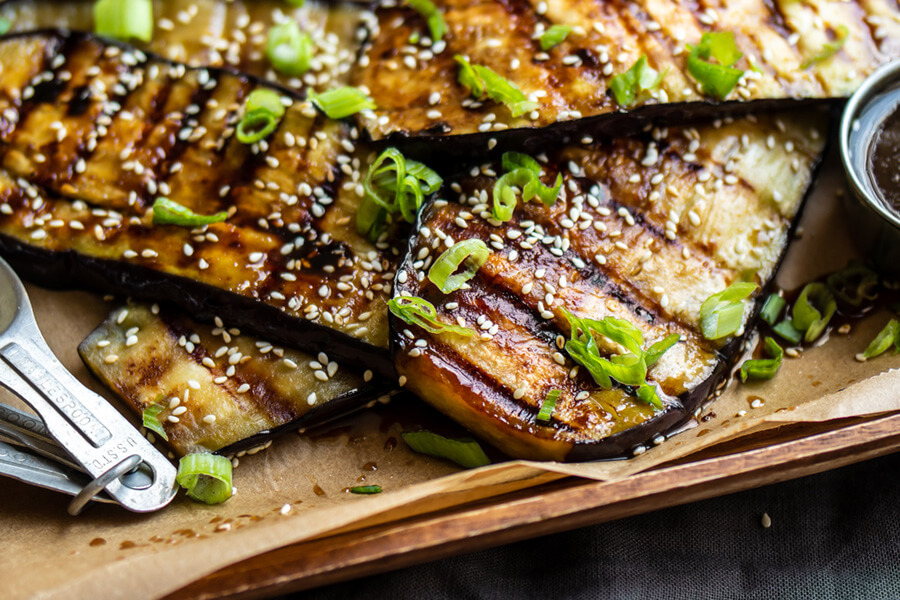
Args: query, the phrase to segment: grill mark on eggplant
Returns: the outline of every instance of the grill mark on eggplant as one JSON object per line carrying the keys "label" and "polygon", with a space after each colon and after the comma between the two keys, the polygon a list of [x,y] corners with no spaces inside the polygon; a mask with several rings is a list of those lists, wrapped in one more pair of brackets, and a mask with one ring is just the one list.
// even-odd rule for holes
{"label": "grill mark on eggplant", "polygon": [[[556,132],[574,137],[593,130],[603,133],[637,130],[646,119],[663,120],[667,114],[696,115],[714,105],[720,110],[741,110],[740,104],[770,101],[821,100],[849,95],[864,75],[900,51],[900,30],[889,26],[884,39],[876,42],[869,23],[864,26],[857,16],[881,14],[885,7],[830,1],[821,8],[834,25],[847,13],[851,36],[842,52],[804,73],[799,64],[817,51],[818,40],[789,44],[787,27],[794,24],[783,15],[782,6],[760,0],[743,0],[735,3],[641,2],[632,11],[620,0],[614,3],[573,0],[565,4],[553,3],[540,15],[530,6],[528,15],[518,15],[518,3],[484,0],[438,0],[448,25],[447,49],[431,58],[416,58],[416,53],[404,53],[407,36],[421,29],[413,11],[398,7],[377,7],[378,23],[362,52],[370,59],[356,71],[354,84],[368,86],[378,106],[374,114],[385,122],[359,117],[361,125],[368,128],[374,140],[384,139],[418,149],[415,137],[457,136],[466,150],[480,147],[488,133],[503,148],[538,135],[526,128],[556,126]],[[732,31],[747,57],[737,65],[748,74],[724,102],[701,95],[699,84],[687,74],[685,43],[695,44],[705,31]],[[504,106],[490,101],[471,105],[464,87],[457,82],[457,67],[451,57],[465,53],[473,63],[486,65],[515,83],[526,93],[545,91],[535,119],[525,116],[513,117]],[[671,69],[660,87],[667,93],[659,104],[644,101],[624,114],[608,115],[619,107],[605,91],[611,77],[630,67],[643,53],[648,54],[652,66]],[[572,34],[560,45],[540,56],[533,37],[535,23],[580,25],[585,35]],[[600,68],[599,48],[606,48],[612,59]],[[805,5],[794,8],[806,18],[811,15]],[[501,59],[493,49],[497,45],[508,49]],[[427,101],[433,91],[441,97],[435,105]],[[581,125],[561,122],[591,118]],[[751,57],[759,72],[749,71]],[[661,27],[650,26],[650,18]]]}
{"label": "grill mark on eggplant", "polygon": [[[291,92],[274,88],[294,100],[282,124],[293,119],[309,137],[309,144],[294,147],[281,143],[285,128],[270,136],[269,154],[284,157],[277,164],[262,160],[263,152],[252,161],[240,159],[247,172],[243,199],[234,184],[224,201],[200,192],[197,206],[189,195],[175,193],[172,199],[207,215],[223,204],[239,204],[239,217],[195,232],[179,227],[150,228],[146,202],[158,195],[144,189],[144,179],[133,175],[131,189],[141,191],[130,205],[122,196],[115,206],[86,179],[70,180],[83,186],[81,191],[61,179],[49,189],[39,185],[34,192],[46,201],[33,207],[17,199],[24,191],[2,190],[17,206],[12,215],[0,215],[0,228],[8,257],[20,266],[27,247],[44,252],[69,252],[73,243],[80,251],[100,253],[93,257],[79,256],[67,277],[82,273],[80,284],[99,283],[95,277],[84,277],[85,269],[114,267],[123,271],[99,287],[119,284],[139,297],[154,298],[154,288],[130,276],[131,262],[167,273],[176,280],[186,274],[227,291],[213,294],[216,306],[227,293],[258,299],[296,321],[296,331],[285,330],[271,337],[283,343],[311,348],[320,343],[335,347],[335,358],[389,372],[386,360],[377,358],[386,327],[386,316],[383,312],[395,265],[390,246],[379,249],[359,238],[351,222],[358,201],[353,190],[343,190],[339,158],[358,160],[368,152],[362,146],[357,154],[338,143],[349,138],[349,126],[306,115],[309,111]],[[170,71],[179,67],[151,56],[141,70],[160,65],[158,77],[146,76],[129,97],[140,109],[139,121],[126,137],[141,139],[129,158],[146,165],[143,176],[168,181],[176,151],[169,151],[189,117],[203,124],[210,94],[195,75],[172,79]],[[87,34],[41,33],[22,34],[12,39],[63,39],[69,35],[84,44],[120,48],[122,54],[129,52],[126,46],[101,44]],[[20,181],[0,175],[5,189],[31,185],[32,174],[19,170]],[[213,79],[267,84],[222,70],[210,70]],[[288,264],[296,256],[308,258],[307,264],[289,279]],[[253,329],[253,310],[230,320]],[[119,156],[118,138],[111,138],[103,156]],[[159,291],[197,314],[197,300],[173,298]],[[96,164],[105,174],[118,166],[114,161]],[[293,205],[279,197],[284,192],[300,194]],[[253,155],[231,137],[228,147]],[[279,190],[251,188],[260,179]],[[184,109],[193,102],[202,110],[195,115]],[[159,123],[148,123],[147,114],[163,115]],[[211,256],[209,272],[196,261]],[[68,228],[69,221],[77,219],[83,229]],[[300,183],[309,186],[311,193],[295,191]],[[93,234],[95,227],[105,242],[99,244]],[[212,156],[193,146],[205,161]],[[61,231],[47,223],[63,222]],[[57,286],[73,280],[60,276]],[[321,213],[309,210],[320,201]],[[203,309],[207,319],[216,309]],[[210,174],[221,169],[205,165]],[[181,253],[183,243],[194,249]],[[45,267],[34,268],[38,278]],[[9,153],[14,146],[4,145],[3,150]],[[206,241],[193,240],[199,233]],[[186,69],[189,75],[202,69]]]}
{"label": "grill mark on eggplant", "polygon": [[[657,284],[676,301],[687,304],[666,308],[651,325],[609,293],[602,263],[573,263],[570,257],[594,252],[596,228],[572,229],[568,250],[549,255],[564,217],[579,223],[589,208],[611,206],[607,200],[578,201],[569,182],[585,183],[579,172],[588,170],[588,181],[611,188],[611,178],[631,181],[631,172],[614,161],[620,155],[637,162],[645,153],[636,140],[609,142],[589,148],[567,148],[549,157],[544,169],[548,180],[571,160],[576,166],[563,171],[567,194],[551,208],[535,202],[518,205],[509,224],[491,225],[481,215],[493,175],[488,167],[445,184],[458,192],[437,194],[458,202],[433,202],[421,211],[419,226],[431,232],[414,238],[398,274],[395,295],[410,294],[431,301],[443,323],[461,317],[461,323],[475,330],[477,338],[461,338],[451,334],[429,335],[395,320],[395,326],[429,342],[423,347],[399,332],[391,338],[398,371],[407,378],[407,388],[516,457],[582,460],[627,453],[687,419],[727,371],[742,339],[708,342],[698,334],[701,302],[739,277],[756,277],[765,289],[787,245],[787,232],[811,179],[814,162],[802,157],[823,147],[822,117],[787,114],[783,133],[777,130],[777,116],[699,129],[671,130],[657,139],[662,152],[676,152],[676,162],[647,161],[637,170],[638,182],[648,180],[650,172],[669,173],[676,189],[689,193],[653,208],[647,203],[651,188],[639,183],[633,186],[634,198],[607,195],[625,204],[634,216],[643,207],[647,218],[622,231],[629,246],[619,255],[610,254],[611,271],[629,277],[628,270],[640,257],[635,235],[648,236],[647,225],[655,211],[686,210],[704,197],[694,190],[694,170],[675,172],[689,163],[682,158],[690,140],[698,139],[696,154],[709,157],[698,162],[710,170],[723,161],[734,161],[727,171],[745,176],[745,185],[736,181],[720,188],[710,182],[706,189],[721,191],[708,197],[708,218],[724,219],[710,227],[694,224],[713,246],[748,239],[763,253],[726,257],[727,269],[696,255],[687,261],[665,249],[643,267],[647,272],[630,278],[629,285],[647,293]],[[644,333],[645,347],[671,333],[679,333],[682,340],[663,355],[646,376],[671,397],[662,410],[654,410],[636,399],[634,387],[620,386],[601,391],[583,367],[573,377],[571,357],[554,357],[550,331],[567,331],[562,308],[590,318],[613,316],[627,319]],[[443,296],[423,275],[446,244],[475,237],[487,241],[491,232],[504,239],[464,289]],[[556,421],[549,425],[535,423],[534,415],[547,390],[544,385],[564,390]],[[553,284],[540,319],[546,323],[539,333],[532,333],[535,303],[544,296],[543,282]],[[539,223],[549,239],[532,241],[525,229]],[[655,304],[627,289],[628,297],[647,311]],[[602,357],[622,352],[604,340],[598,340]],[[772,204],[767,195],[780,189],[786,197]],[[764,296],[764,289],[753,296],[754,313]],[[546,373],[565,373],[567,378],[558,382]],[[537,273],[540,259],[548,262],[545,273]],[[795,139],[798,155],[784,145]],[[768,133],[773,132],[775,145],[768,150]],[[516,304],[506,301],[511,293],[519,298]],[[520,399],[532,408],[523,414]],[[790,167],[791,157],[797,157],[796,171]],[[759,223],[771,218],[773,223],[761,228]],[[506,235],[515,228],[521,235]],[[573,396],[575,389],[588,393]]]}
{"label": "grill mark on eggplant", "polygon": [[[384,384],[365,383],[362,378],[339,370],[326,382],[320,382],[306,364],[316,358],[295,351],[263,346],[261,341],[239,336],[225,340],[210,326],[199,325],[164,308],[156,314],[145,305],[131,305],[124,309],[117,309],[79,345],[79,353],[90,371],[111,388],[138,417],[149,404],[160,404],[164,407],[159,419],[169,437],[169,445],[179,454],[208,451],[226,453],[259,444],[278,433],[303,426],[313,426],[344,412],[357,408],[386,390]],[[225,368],[231,368],[230,353],[215,357],[221,344],[242,353],[232,376],[224,376]],[[309,404],[307,396],[311,389],[317,392],[314,406]],[[289,369],[281,356],[294,362],[298,368]],[[201,385],[193,389],[188,382],[191,378]],[[183,414],[174,415],[175,404]],[[105,360],[113,352],[117,360]],[[209,415],[217,418],[211,421],[203,419]],[[173,422],[168,416],[179,417]]]}

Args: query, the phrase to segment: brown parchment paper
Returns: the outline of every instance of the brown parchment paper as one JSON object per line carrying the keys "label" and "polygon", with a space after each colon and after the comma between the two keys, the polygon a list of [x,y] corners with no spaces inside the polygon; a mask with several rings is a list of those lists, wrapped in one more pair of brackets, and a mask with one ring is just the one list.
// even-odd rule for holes
{"label": "brown parchment paper", "polygon": [[[398,438],[404,427],[437,418],[427,408],[408,400],[398,406],[379,407],[336,424],[312,436],[286,435],[262,452],[242,457],[235,473],[236,496],[223,505],[209,508],[179,497],[169,508],[151,515],[133,515],[117,507],[96,505],[75,519],[65,514],[68,497],[0,478],[0,598],[158,598],[225,566],[273,549],[337,531],[406,517],[494,496],[568,476],[605,480],[617,479],[704,451],[708,453],[723,444],[745,441],[749,446],[760,432],[793,424],[792,435],[804,436],[803,427],[841,418],[872,416],[899,410],[900,357],[885,356],[862,364],[854,359],[889,318],[883,312],[854,323],[849,334],[831,333],[827,341],[795,358],[787,358],[775,380],[763,384],[731,385],[720,398],[707,407],[694,426],[631,460],[574,465],[510,461],[464,472],[446,462],[412,454]],[[828,158],[802,218],[802,236],[795,240],[777,282],[787,290],[844,265],[854,252],[842,229],[844,211],[836,196],[843,188],[843,176],[835,156]],[[41,328],[54,351],[86,384],[103,393],[80,364],[75,346],[115,306],[90,294],[49,292],[31,286],[30,293]],[[385,493],[375,496],[354,496],[344,489],[362,483],[382,485]]]}

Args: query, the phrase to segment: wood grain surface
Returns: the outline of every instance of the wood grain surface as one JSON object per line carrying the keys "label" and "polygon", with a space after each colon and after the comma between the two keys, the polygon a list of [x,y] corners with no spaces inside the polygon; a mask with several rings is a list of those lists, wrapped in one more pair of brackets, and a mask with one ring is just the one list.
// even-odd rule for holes
{"label": "wood grain surface", "polygon": [[169,599],[258,598],[292,592],[405,567],[411,565],[661,509],[826,471],[900,450],[900,414],[860,422],[856,420],[830,424],[833,429],[798,438],[797,431],[785,432],[789,439],[771,442],[767,445],[720,456],[707,457],[665,467],[617,481],[597,482],[570,478],[490,500],[355,531],[346,531],[269,552],[212,574],[171,595]]}

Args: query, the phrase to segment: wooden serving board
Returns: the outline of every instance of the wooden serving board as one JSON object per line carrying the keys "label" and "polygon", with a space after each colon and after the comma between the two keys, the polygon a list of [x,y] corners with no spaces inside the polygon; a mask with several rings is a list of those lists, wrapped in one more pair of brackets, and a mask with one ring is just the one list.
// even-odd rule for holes
{"label": "wooden serving board", "polygon": [[857,419],[826,425],[828,429],[796,439],[796,431],[776,433],[754,443],[762,446],[717,456],[699,457],[612,482],[592,482],[572,477],[486,501],[359,530],[346,531],[268,552],[214,573],[171,595],[169,599],[259,598],[306,589],[522,540],[639,514],[818,473],[900,450],[900,414],[861,421]]}

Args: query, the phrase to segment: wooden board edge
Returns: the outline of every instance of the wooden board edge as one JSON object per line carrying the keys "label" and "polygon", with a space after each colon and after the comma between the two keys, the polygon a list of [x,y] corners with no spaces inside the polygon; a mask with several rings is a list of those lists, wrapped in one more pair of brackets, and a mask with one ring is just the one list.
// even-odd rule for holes
{"label": "wooden board edge", "polygon": [[822,472],[900,450],[900,415],[893,415],[797,440],[731,455],[664,468],[612,482],[593,482],[571,478],[491,500],[478,507],[466,506],[283,547],[219,570],[166,597],[171,600],[228,598],[241,599],[258,598],[303,590],[523,540],[626,517]]}

